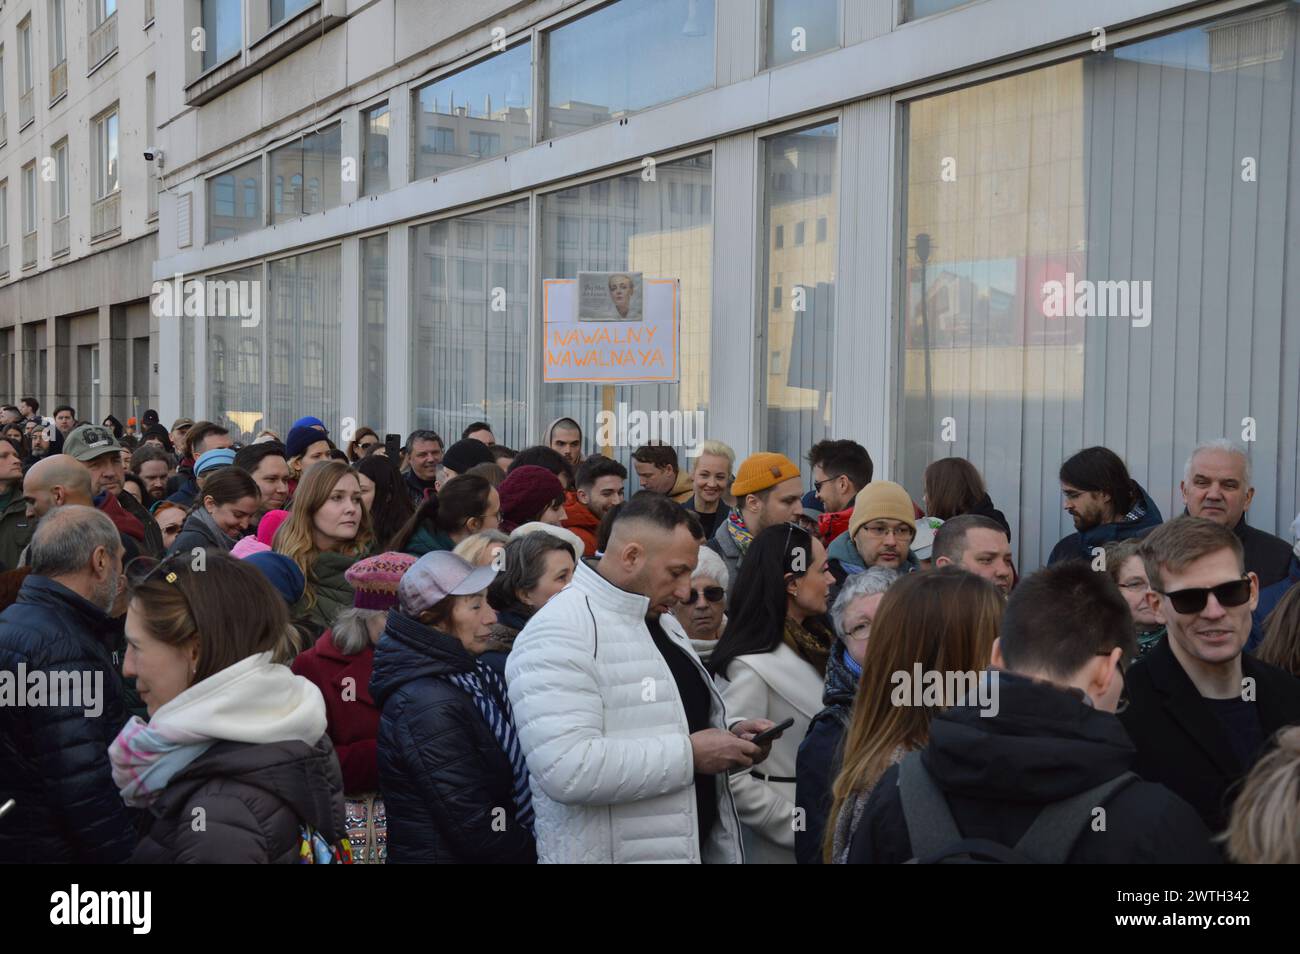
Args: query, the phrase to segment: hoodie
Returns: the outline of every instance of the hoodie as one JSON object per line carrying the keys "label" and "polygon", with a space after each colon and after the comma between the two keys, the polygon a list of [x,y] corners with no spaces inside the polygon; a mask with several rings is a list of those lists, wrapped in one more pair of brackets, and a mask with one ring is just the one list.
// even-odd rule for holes
{"label": "hoodie", "polygon": [[1139,499],[1128,513],[1115,522],[1099,525],[1084,531],[1078,531],[1063,538],[1055,545],[1047,561],[1049,565],[1063,560],[1074,559],[1092,560],[1094,547],[1103,547],[1108,543],[1142,536],[1164,521],[1157,506],[1144,489],[1134,480],[1133,485]]}
{"label": "hoodie", "polygon": [[[996,713],[963,704],[937,713],[931,725],[929,746],[921,754],[922,763],[943,794],[963,839],[987,839],[1012,847],[1022,837],[1044,806],[1070,798],[1131,770],[1137,752],[1118,718],[1094,708],[1075,690],[1066,690],[1010,672],[999,671],[996,686]],[[1136,780],[1107,800],[1105,830],[1086,827],[1068,855],[1068,863],[1218,863],[1222,860],[1210,834],[1192,807],[1162,785]],[[899,767],[890,767],[875,788],[853,838],[848,863],[903,863],[914,857],[898,785]]]}

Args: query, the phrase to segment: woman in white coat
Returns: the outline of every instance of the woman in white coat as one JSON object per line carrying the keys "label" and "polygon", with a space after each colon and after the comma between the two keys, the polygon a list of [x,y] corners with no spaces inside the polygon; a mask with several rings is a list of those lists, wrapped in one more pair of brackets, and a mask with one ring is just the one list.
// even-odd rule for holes
{"label": "woman in white coat", "polygon": [[769,719],[778,724],[792,718],[794,722],[772,746],[770,755],[761,766],[731,776],[731,788],[744,829],[746,861],[758,863],[795,863],[794,836],[802,815],[795,802],[796,764],[799,745],[820,708],[826,667],[834,635],[826,615],[832,579],[822,543],[795,524],[779,524],[763,530],[751,544],[732,589],[727,626],[709,661],[723,694],[728,720]]}

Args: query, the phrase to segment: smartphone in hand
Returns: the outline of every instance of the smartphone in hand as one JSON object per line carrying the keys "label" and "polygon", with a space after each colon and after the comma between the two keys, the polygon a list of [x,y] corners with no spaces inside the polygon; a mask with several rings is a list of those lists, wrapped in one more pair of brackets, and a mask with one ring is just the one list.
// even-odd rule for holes
{"label": "smartphone in hand", "polygon": [[748,741],[760,746],[781,736],[784,732],[794,724],[794,718],[791,717],[758,734]]}

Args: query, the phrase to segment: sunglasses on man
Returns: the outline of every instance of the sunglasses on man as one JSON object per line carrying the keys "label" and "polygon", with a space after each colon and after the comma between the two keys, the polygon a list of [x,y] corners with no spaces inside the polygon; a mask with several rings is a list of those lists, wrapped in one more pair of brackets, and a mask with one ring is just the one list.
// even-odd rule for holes
{"label": "sunglasses on man", "polygon": [[1251,579],[1246,575],[1240,579],[1230,581],[1211,587],[1190,588],[1172,592],[1155,591],[1168,597],[1175,611],[1181,614],[1188,615],[1200,613],[1206,606],[1211,592],[1219,604],[1226,608],[1237,607],[1248,602],[1251,595]]}

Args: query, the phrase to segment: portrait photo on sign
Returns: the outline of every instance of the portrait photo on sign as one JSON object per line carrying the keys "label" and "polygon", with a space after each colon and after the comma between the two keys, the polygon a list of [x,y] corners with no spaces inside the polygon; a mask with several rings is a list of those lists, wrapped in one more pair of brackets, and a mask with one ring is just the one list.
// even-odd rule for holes
{"label": "portrait photo on sign", "polygon": [[584,322],[628,321],[637,322],[642,321],[642,272],[578,272],[579,307],[578,320]]}

